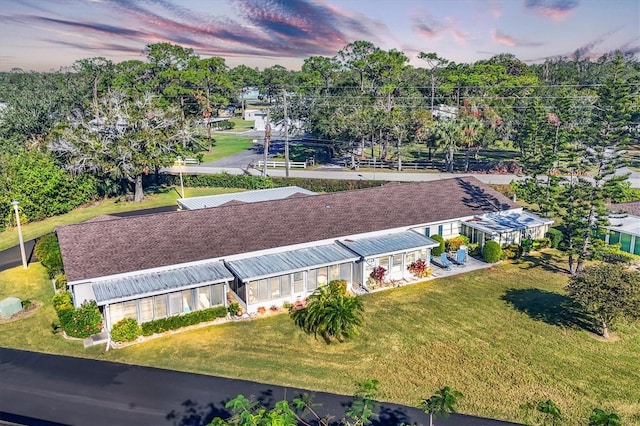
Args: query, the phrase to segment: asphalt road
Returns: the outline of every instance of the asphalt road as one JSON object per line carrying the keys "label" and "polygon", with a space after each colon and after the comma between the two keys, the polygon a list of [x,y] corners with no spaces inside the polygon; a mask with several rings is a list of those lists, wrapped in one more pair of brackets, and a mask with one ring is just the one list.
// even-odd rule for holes
{"label": "asphalt road", "polygon": [[[268,406],[285,399],[289,400],[303,392],[296,389],[252,382],[116,363],[0,348],[0,422],[35,425],[137,425],[175,425],[194,426],[207,424],[214,416],[225,417],[229,414],[224,407],[226,402],[238,395],[253,396],[262,403]],[[418,409],[383,402],[379,410],[380,416],[374,425],[428,424],[428,417]],[[343,418],[352,397],[318,392],[314,394],[314,402],[321,403],[320,414],[332,413],[338,421]],[[461,415],[453,415],[446,419],[438,420],[438,426],[504,426],[512,423]]]}

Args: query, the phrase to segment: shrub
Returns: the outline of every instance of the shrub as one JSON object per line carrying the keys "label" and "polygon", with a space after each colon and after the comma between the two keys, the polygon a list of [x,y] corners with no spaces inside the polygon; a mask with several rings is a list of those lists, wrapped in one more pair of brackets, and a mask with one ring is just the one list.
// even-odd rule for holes
{"label": "shrub", "polygon": [[345,295],[347,294],[347,281],[343,280],[333,280],[329,282],[329,286],[332,292],[336,292],[340,294]]}
{"label": "shrub", "polygon": [[471,256],[477,256],[481,255],[481,252],[480,247],[478,243],[470,243],[467,245],[468,249],[468,254]]}
{"label": "shrub", "polygon": [[445,251],[445,242],[442,236],[441,236],[437,234],[430,237],[433,240],[440,243],[441,244],[437,247],[432,248],[432,255],[434,256],[438,256]]}
{"label": "shrub", "polygon": [[551,242],[550,245],[551,248],[557,249],[559,245],[563,239],[563,233],[559,230],[551,227],[545,235],[545,237],[549,238]]}
{"label": "shrub", "polygon": [[69,336],[80,338],[85,338],[93,334],[99,333],[102,329],[102,316],[95,301],[89,301],[82,304],[80,308],[76,309],[72,314],[71,320],[66,323],[66,325],[63,324],[63,328]]}
{"label": "shrub", "polygon": [[46,268],[50,278],[52,278],[57,274],[63,271],[62,257],[57,237],[55,234],[51,233],[42,237],[36,242],[34,250],[35,255],[45,268]]}
{"label": "shrub", "polygon": [[60,327],[65,330],[67,324],[71,322],[75,309],[73,305],[71,293],[67,291],[66,291],[55,294],[52,300],[54,308],[58,317],[60,321]]}
{"label": "shrub", "polygon": [[544,238],[535,240],[534,239],[532,249],[534,250],[538,250],[550,247],[551,245],[551,239],[547,237]]}
{"label": "shrub", "polygon": [[385,276],[387,272],[386,268],[385,268],[381,266],[376,266],[373,270],[370,275],[370,278],[374,280],[377,284],[382,284],[384,280]]}
{"label": "shrub", "polygon": [[112,328],[111,333],[111,337],[113,341],[118,342],[125,342],[132,341],[138,338],[142,334],[142,329],[135,319],[129,318],[124,318],[115,324]]}
{"label": "shrub", "polygon": [[217,318],[224,318],[227,314],[227,309],[223,306],[216,307],[195,311],[182,315],[165,318],[143,323],[141,326],[142,330],[142,335],[147,336],[151,335],[155,333],[159,333],[184,327],[207,321],[211,321]]}
{"label": "shrub", "polygon": [[65,274],[61,273],[54,275],[56,289],[61,290],[66,290],[67,286],[67,279]]}
{"label": "shrub", "polygon": [[522,252],[522,251],[521,247],[517,244],[509,244],[503,249],[501,254],[500,259],[515,259],[519,258]]}
{"label": "shrub", "polygon": [[499,244],[495,241],[491,240],[486,242],[483,248],[483,259],[488,263],[493,263],[497,262],[501,259],[502,253],[502,249]]}
{"label": "shrub", "polygon": [[450,239],[445,242],[445,247],[447,251],[456,251],[463,245],[467,245],[469,242],[469,238],[463,235],[461,235]]}
{"label": "shrub", "polygon": [[234,302],[234,303],[229,304],[227,311],[231,316],[237,316],[239,312],[240,308],[240,306],[239,304]]}
{"label": "shrub", "polygon": [[32,305],[32,301],[28,299],[24,299],[26,300],[22,300],[21,303],[23,309],[26,310]]}
{"label": "shrub", "polygon": [[529,253],[533,247],[534,243],[532,239],[526,238],[524,238],[521,243],[521,249],[520,256],[524,255]]}
{"label": "shrub", "polygon": [[418,259],[410,264],[408,268],[409,272],[413,274],[419,278],[423,278],[431,275],[432,271],[423,259]]}

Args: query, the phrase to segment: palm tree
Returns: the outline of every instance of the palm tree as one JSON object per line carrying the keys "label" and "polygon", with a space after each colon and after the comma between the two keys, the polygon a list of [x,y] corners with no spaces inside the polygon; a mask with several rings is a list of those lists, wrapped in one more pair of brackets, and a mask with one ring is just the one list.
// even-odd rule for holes
{"label": "palm tree", "polygon": [[462,138],[462,127],[457,121],[451,120],[441,120],[436,123],[435,130],[435,134],[438,145],[445,150],[445,165],[446,171],[453,172],[453,159],[455,151],[458,149],[458,145]]}
{"label": "palm tree", "polygon": [[617,414],[613,412],[610,413],[598,408],[593,409],[593,414],[589,418],[588,426],[617,426],[621,425],[620,418]]}
{"label": "palm tree", "polygon": [[328,344],[334,338],[341,342],[345,339],[357,333],[358,327],[362,325],[363,303],[359,297],[353,297],[345,294],[343,287],[336,285],[336,281],[332,281],[329,285],[318,288],[307,300],[307,304],[305,308],[293,311],[290,314],[295,324],[308,334],[320,335]]}
{"label": "palm tree", "polygon": [[461,123],[462,131],[462,140],[466,148],[465,159],[465,172],[467,172],[469,168],[470,157],[471,149],[475,144],[479,136],[479,134],[482,128],[482,123],[478,120],[472,116],[467,116],[463,118]]}
{"label": "palm tree", "polygon": [[461,392],[452,389],[448,386],[444,386],[428,399],[423,400],[420,404],[420,408],[422,408],[424,412],[429,414],[430,426],[433,426],[433,417],[439,418],[438,417],[446,418],[451,413],[456,413],[455,406],[460,398],[464,396]]}

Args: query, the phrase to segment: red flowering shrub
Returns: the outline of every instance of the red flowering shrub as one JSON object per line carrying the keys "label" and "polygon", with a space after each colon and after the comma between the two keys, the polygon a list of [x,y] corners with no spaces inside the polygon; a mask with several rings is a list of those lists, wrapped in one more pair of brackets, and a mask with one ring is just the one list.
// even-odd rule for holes
{"label": "red flowering shrub", "polygon": [[419,278],[423,278],[431,275],[432,271],[431,270],[423,259],[418,259],[410,264],[408,268],[409,272],[410,272]]}
{"label": "red flowering shrub", "polygon": [[373,269],[369,277],[376,281],[376,283],[381,284],[382,284],[387,271],[385,267],[380,266],[378,266]]}

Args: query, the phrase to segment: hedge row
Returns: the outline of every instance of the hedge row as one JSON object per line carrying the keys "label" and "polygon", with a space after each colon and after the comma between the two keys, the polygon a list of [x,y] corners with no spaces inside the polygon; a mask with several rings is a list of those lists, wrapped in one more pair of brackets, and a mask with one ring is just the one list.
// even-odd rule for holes
{"label": "hedge row", "polygon": [[85,302],[76,310],[73,305],[71,292],[61,292],[53,296],[53,304],[60,322],[61,326],[68,336],[79,338],[85,338],[102,331],[102,316],[95,301]]}
{"label": "hedge row", "polygon": [[[194,175],[184,176],[184,185],[192,187],[219,187],[253,189],[262,189],[291,186],[297,186],[315,192],[335,192],[381,186],[387,181],[355,180],[319,179],[293,178],[266,177],[247,175],[233,175],[225,173],[212,175]],[[179,177],[172,175],[165,174],[160,176],[160,183],[167,185],[179,185]]]}
{"label": "hedge row", "polygon": [[227,309],[223,306],[219,306],[217,307],[195,311],[177,316],[173,316],[144,323],[141,325],[142,329],[142,335],[147,336],[192,325],[202,322],[211,321],[217,318],[221,318],[227,316]]}

